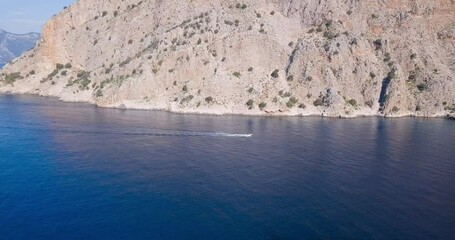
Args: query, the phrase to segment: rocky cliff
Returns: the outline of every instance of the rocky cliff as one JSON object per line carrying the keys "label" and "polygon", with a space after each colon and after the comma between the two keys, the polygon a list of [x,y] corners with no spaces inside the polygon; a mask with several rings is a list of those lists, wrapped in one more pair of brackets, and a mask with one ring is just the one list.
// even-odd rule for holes
{"label": "rocky cliff", "polygon": [[79,0],[49,21],[43,29],[42,38],[37,47],[3,68],[0,79],[0,92],[33,93],[58,97],[68,101],[85,101],[102,106],[168,110],[182,112],[251,114],[349,116],[372,115],[401,116],[405,115],[428,116],[443,116],[455,110],[455,0],[321,0],[317,1],[301,0],[211,1],[197,0],[172,1],[152,0]]}
{"label": "rocky cliff", "polygon": [[0,68],[8,62],[19,56],[23,53],[33,48],[40,37],[39,33],[16,34],[10,33],[0,29]]}

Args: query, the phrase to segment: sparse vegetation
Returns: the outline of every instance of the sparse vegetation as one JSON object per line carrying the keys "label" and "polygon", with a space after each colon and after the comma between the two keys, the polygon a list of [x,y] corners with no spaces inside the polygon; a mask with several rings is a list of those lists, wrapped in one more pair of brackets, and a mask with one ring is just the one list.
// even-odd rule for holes
{"label": "sparse vegetation", "polygon": [[132,59],[133,58],[129,57],[127,59],[119,63],[119,67],[121,68],[130,63]]}
{"label": "sparse vegetation", "polygon": [[424,83],[420,83],[422,84],[419,84],[416,86],[419,91],[422,92],[428,89],[428,85]]}
{"label": "sparse vegetation", "polygon": [[355,99],[351,99],[347,101],[347,103],[354,107],[358,106],[357,105],[357,101]]}
{"label": "sparse vegetation", "polygon": [[213,100],[213,97],[209,96],[210,97],[206,97],[205,100],[208,104],[209,103],[213,102],[214,98]]}
{"label": "sparse vegetation", "polygon": [[102,90],[100,89],[99,88],[96,92],[95,96],[98,97],[98,98],[103,96]]}
{"label": "sparse vegetation", "polygon": [[271,76],[274,78],[278,78],[279,76],[279,71],[280,70],[276,69],[271,73]]}
{"label": "sparse vegetation", "polygon": [[243,10],[247,8],[247,5],[245,4],[237,3],[236,6],[237,9],[242,9]]}
{"label": "sparse vegetation", "polygon": [[251,99],[249,99],[246,104],[250,110],[253,108],[254,101]]}
{"label": "sparse vegetation", "polygon": [[20,72],[16,72],[12,73],[6,74],[4,80],[5,84],[11,84],[11,85],[16,81],[19,79],[20,79],[24,78],[22,77]]}
{"label": "sparse vegetation", "polygon": [[374,103],[373,102],[372,100],[368,100],[370,101],[366,101],[365,104],[366,105],[370,107],[371,108],[372,108]]}
{"label": "sparse vegetation", "polygon": [[378,39],[373,42],[373,43],[375,47],[376,50],[378,50],[382,48],[382,40],[380,39]]}
{"label": "sparse vegetation", "polygon": [[373,79],[376,77],[376,74],[373,72],[370,72],[370,76],[372,80]]}
{"label": "sparse vegetation", "polygon": [[327,105],[326,101],[327,101],[326,97],[321,94],[313,103],[313,105],[317,107],[318,106],[325,106]]}
{"label": "sparse vegetation", "polygon": [[268,105],[264,102],[260,102],[262,103],[259,103],[258,108],[259,106],[260,110],[262,110]]}
{"label": "sparse vegetation", "polygon": [[298,99],[294,98],[296,97],[291,97],[287,103],[286,102],[286,106],[289,108],[293,108],[298,102]]}

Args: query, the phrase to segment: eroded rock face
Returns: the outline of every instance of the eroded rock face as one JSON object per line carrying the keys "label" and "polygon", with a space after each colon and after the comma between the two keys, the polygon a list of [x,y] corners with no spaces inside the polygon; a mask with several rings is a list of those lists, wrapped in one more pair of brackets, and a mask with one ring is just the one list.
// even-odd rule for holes
{"label": "eroded rock face", "polygon": [[46,23],[39,46],[3,68],[1,73],[0,92],[35,93],[59,97],[69,101],[87,101],[101,106],[161,109],[181,112],[302,115],[321,114],[328,116],[386,115],[391,116],[413,115],[424,116],[443,116],[455,110],[455,3],[450,0],[425,1],[421,0],[338,0],[304,1],[286,0],[228,1],[172,1],[152,0],[148,1],[106,0],[98,1],[80,0]]}

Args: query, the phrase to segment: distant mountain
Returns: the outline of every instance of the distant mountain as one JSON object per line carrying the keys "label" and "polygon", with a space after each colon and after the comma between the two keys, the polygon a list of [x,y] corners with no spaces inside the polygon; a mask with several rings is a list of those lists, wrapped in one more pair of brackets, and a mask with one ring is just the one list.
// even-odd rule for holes
{"label": "distant mountain", "polygon": [[0,68],[10,61],[19,56],[24,52],[34,47],[36,43],[40,38],[40,34],[36,33],[16,34],[10,33],[0,29]]}

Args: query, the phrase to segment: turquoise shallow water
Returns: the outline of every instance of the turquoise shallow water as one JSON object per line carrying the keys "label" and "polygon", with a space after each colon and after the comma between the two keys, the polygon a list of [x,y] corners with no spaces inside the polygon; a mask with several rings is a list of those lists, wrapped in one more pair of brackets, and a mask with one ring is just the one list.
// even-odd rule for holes
{"label": "turquoise shallow water", "polygon": [[393,119],[371,118],[347,119],[306,118],[266,118],[260,117],[183,115],[157,111],[140,111],[105,109],[83,104],[62,103],[54,99],[25,96],[0,95],[0,239],[453,239],[455,232],[455,121],[439,119],[421,119],[407,118]]}

